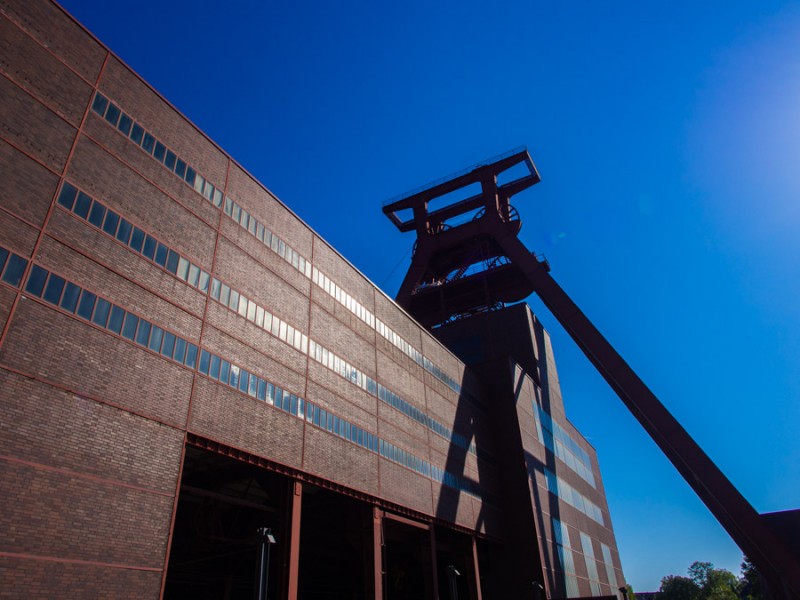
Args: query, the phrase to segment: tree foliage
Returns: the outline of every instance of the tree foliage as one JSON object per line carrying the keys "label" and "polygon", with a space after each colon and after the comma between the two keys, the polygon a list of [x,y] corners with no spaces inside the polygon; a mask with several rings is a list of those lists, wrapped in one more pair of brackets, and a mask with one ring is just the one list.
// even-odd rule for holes
{"label": "tree foliage", "polygon": [[742,567],[742,577],[738,578],[728,570],[714,568],[713,564],[708,562],[694,562],[687,571],[688,577],[673,575],[669,575],[661,579],[661,600],[767,600],[764,591],[760,576],[750,561],[745,557]]}

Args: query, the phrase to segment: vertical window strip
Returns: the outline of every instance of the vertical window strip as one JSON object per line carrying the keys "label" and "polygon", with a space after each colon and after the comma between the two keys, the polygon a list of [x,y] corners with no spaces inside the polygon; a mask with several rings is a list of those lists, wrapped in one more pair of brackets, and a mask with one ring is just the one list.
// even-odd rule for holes
{"label": "vertical window strip", "polygon": [[584,532],[580,532],[581,544],[590,584],[591,591],[593,596],[601,596],[601,586],[598,573],[592,541],[590,536]]}
{"label": "vertical window strip", "polygon": [[612,592],[618,589],[616,575],[611,554],[610,547],[603,543],[601,543],[601,549],[608,582],[611,587]]}
{"label": "vertical window strip", "polygon": [[567,526],[555,517],[551,517],[553,528],[556,547],[560,565],[564,574],[566,593],[566,597],[570,598],[580,596],[576,570],[575,568],[573,551],[571,545]]}

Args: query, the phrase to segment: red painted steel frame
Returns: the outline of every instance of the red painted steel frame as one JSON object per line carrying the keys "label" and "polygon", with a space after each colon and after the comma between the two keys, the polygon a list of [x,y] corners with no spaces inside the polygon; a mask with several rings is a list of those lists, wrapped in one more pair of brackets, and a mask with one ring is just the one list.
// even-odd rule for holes
{"label": "red painted steel frame", "polygon": [[549,309],[647,432],[741,549],[752,561],[765,578],[774,597],[797,600],[800,596],[800,558],[791,554],[783,542],[775,536],[761,517],[671,414],[557,283],[550,277],[547,267],[530,255],[519,240],[514,240],[519,247],[513,252],[520,257],[525,253],[529,265],[525,269],[534,284],[536,292]]}
{"label": "red painted steel frame", "polygon": [[[472,298],[470,287],[491,284],[491,279],[435,283],[442,299],[448,290],[454,290],[448,303],[443,302],[438,315],[430,301],[418,302],[430,288],[420,284],[424,273],[434,271],[437,257],[464,256],[479,235],[483,240],[491,239],[498,254],[502,253],[515,268],[510,278],[493,280],[496,285],[510,285],[536,293],[732,538],[763,575],[774,598],[800,600],[800,559],[769,526],[732,484],[551,276],[547,263],[537,259],[516,236],[520,228],[511,226],[507,205],[511,195],[537,182],[538,175],[526,150],[473,170],[469,173],[408,196],[385,207],[384,211],[401,231],[417,230],[419,248],[396,300],[426,326],[435,325],[447,317],[447,310],[461,311]],[[481,194],[432,212],[428,212],[428,202],[474,182],[481,182]],[[516,161],[530,165],[531,175],[509,187],[497,185],[497,175]],[[441,215],[448,217],[479,206],[485,207],[485,214],[468,223],[448,229],[434,226]],[[402,222],[395,213],[410,209],[415,213],[413,219]]]}

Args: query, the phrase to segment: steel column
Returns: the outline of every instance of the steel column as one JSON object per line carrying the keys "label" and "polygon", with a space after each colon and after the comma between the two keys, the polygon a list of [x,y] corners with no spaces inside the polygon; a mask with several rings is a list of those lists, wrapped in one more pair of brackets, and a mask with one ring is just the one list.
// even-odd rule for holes
{"label": "steel column", "polygon": [[302,483],[298,481],[291,481],[291,492],[289,500],[290,520],[289,542],[287,580],[287,600],[297,600],[298,596],[299,572],[300,535],[302,502]]}
{"label": "steel column", "polygon": [[372,507],[373,564],[374,592],[374,600],[383,600],[384,596],[384,580],[383,531],[383,513],[378,507]]}

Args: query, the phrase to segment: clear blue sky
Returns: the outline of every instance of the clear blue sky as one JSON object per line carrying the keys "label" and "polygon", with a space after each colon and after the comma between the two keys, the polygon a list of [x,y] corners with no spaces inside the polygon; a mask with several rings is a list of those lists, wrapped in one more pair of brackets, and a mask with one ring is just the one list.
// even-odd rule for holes
{"label": "clear blue sky", "polygon": [[[554,276],[760,512],[800,507],[800,310],[800,4],[778,0],[681,2],[520,1],[288,2],[158,0],[64,0],[66,8],[377,284],[393,296],[406,270],[412,238],[397,232],[379,211],[382,200],[520,144],[527,144],[544,181],[517,198],[526,245],[549,258]],[[625,574],[637,591],[654,590],[664,574],[681,574],[697,559],[737,572],[742,555],[544,308],[533,297],[530,302],[552,334],[568,415],[598,451]]]}

